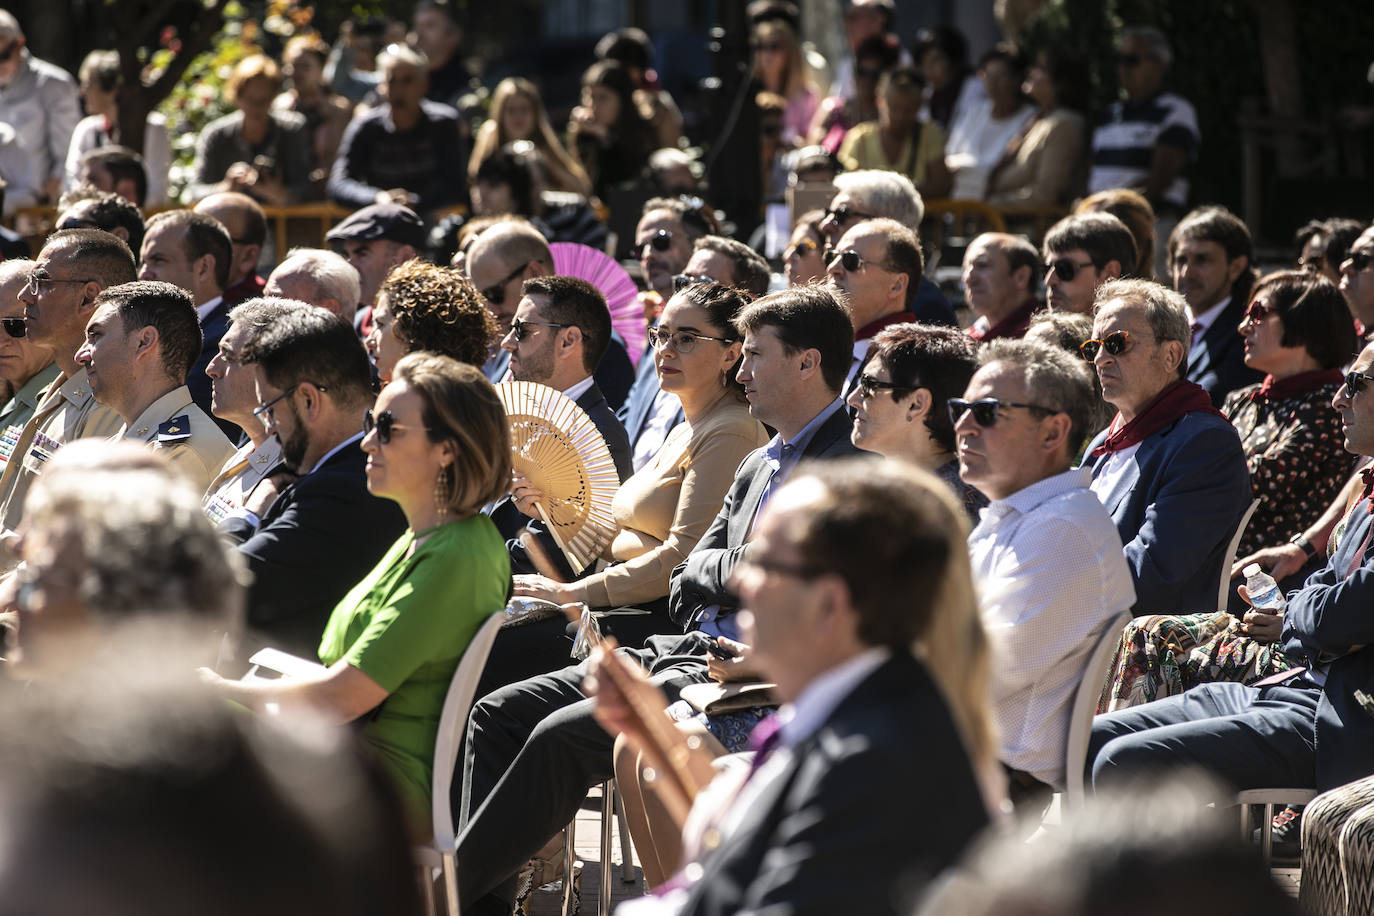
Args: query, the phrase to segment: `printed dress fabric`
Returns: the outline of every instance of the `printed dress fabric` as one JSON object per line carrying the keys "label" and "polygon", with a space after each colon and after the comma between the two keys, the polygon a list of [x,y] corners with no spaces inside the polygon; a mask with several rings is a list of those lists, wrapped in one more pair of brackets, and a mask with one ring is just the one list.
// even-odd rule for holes
{"label": "printed dress fabric", "polygon": [[[1240,542],[1239,557],[1267,546],[1282,544],[1308,528],[1339,493],[1351,473],[1354,458],[1344,449],[1339,415],[1331,405],[1338,384],[1326,384],[1287,398],[1259,397],[1260,384],[1240,389],[1227,396],[1222,411],[1238,430],[1246,457],[1254,495],[1261,501]],[[1178,616],[1156,615],[1135,618],[1124,630],[1099,707],[1099,712],[1119,710],[1176,694],[1202,683],[1225,681],[1249,683],[1291,667],[1277,644],[1259,642],[1240,633],[1241,620],[1223,611]]]}

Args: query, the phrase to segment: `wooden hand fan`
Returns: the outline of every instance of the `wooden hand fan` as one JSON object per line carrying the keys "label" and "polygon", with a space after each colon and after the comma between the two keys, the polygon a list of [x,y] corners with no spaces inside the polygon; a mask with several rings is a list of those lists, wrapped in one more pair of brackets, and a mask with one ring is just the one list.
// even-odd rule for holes
{"label": "wooden hand fan", "polygon": [[575,572],[579,573],[598,558],[617,531],[610,504],[619,486],[619,478],[604,439],[589,416],[576,403],[558,391],[538,383],[513,381],[495,385],[506,411],[511,441],[513,466],[544,494],[537,508]]}

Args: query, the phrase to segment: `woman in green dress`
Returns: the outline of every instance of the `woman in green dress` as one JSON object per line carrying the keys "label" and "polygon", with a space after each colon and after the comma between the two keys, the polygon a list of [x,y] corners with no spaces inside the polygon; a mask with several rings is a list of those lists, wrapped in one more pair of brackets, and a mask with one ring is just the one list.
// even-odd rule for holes
{"label": "woman in green dress", "polygon": [[410,526],[379,563],[335,607],[320,643],[319,658],[326,667],[317,676],[255,682],[227,681],[207,671],[202,675],[231,698],[253,708],[309,706],[343,722],[358,721],[363,739],[372,746],[400,792],[418,835],[428,830],[433,753],[442,706],[458,660],[485,618],[503,607],[511,583],[506,548],[494,525],[478,510],[505,493],[512,471],[505,413],[492,386],[477,369],[444,356],[416,352],[401,359],[366,420],[362,448],[368,453],[367,474],[369,491],[399,503]]}

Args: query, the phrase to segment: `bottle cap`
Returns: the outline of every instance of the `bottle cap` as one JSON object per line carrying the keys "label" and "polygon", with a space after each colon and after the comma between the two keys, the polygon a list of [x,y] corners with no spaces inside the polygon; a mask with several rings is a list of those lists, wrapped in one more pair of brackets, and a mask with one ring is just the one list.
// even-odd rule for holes
{"label": "bottle cap", "polygon": [[1249,578],[1261,573],[1262,569],[1260,565],[1256,563],[1251,563],[1243,568],[1243,575]]}

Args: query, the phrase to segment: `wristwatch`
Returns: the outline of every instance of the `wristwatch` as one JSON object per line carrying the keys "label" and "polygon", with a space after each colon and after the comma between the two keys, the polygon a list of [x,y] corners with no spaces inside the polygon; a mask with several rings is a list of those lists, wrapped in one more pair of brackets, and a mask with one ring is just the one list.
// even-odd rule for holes
{"label": "wristwatch", "polygon": [[1291,538],[1289,543],[1298,546],[1309,560],[1316,556],[1317,550],[1305,536],[1301,533]]}

